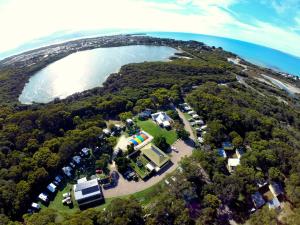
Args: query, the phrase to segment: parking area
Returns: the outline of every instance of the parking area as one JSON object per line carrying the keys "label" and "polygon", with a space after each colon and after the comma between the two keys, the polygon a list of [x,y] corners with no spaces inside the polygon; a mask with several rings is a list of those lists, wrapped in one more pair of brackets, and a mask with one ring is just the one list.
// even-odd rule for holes
{"label": "parking area", "polygon": [[[143,180],[135,181],[129,181],[123,178],[121,174],[119,177],[118,182],[116,186],[109,189],[103,189],[104,197],[107,198],[122,196],[135,193],[141,191],[150,187],[154,185],[164,179],[165,176],[169,173],[173,172],[177,167],[180,160],[185,156],[189,156],[191,155],[193,150],[193,146],[192,145],[181,140],[177,140],[172,146],[177,150],[173,151],[172,150],[171,159],[171,163],[158,173],[153,176],[148,180],[144,181]],[[115,165],[113,164],[111,168],[113,171],[115,166]]]}

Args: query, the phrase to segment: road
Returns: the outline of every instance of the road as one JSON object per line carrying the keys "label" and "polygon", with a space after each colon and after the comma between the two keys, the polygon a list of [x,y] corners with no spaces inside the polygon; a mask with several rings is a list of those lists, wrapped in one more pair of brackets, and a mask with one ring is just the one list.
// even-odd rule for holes
{"label": "road", "polygon": [[196,141],[196,137],[195,136],[192,128],[190,124],[184,115],[183,112],[182,112],[177,108],[175,108],[178,113],[179,116],[182,120],[183,121],[185,130],[189,132],[190,134],[190,138],[194,141]]}

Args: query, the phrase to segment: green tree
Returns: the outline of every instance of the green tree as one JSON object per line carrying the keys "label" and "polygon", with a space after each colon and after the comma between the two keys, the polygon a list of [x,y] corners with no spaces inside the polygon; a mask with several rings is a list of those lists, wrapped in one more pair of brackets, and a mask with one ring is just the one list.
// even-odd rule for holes
{"label": "green tree", "polygon": [[154,145],[155,145],[162,150],[166,152],[167,152],[170,147],[170,146],[167,142],[165,137],[161,136],[157,136],[155,137],[154,137],[153,141]]}

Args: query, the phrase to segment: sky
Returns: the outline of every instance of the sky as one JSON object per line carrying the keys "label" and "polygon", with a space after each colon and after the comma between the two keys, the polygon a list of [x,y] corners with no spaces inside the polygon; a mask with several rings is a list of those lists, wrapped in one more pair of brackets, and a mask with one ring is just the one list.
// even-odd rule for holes
{"label": "sky", "polygon": [[300,56],[300,0],[176,0],[0,0],[0,25],[1,29],[0,42],[0,53],[8,51],[31,41],[59,32],[72,32],[99,29],[112,29],[150,31],[167,31],[197,33],[232,38],[250,42],[273,48],[293,55]]}

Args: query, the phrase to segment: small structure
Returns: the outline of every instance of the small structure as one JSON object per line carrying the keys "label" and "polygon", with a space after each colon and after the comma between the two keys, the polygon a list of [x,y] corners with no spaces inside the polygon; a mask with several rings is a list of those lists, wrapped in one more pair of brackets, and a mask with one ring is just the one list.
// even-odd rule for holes
{"label": "small structure", "polygon": [[228,171],[231,173],[233,173],[236,169],[237,166],[240,165],[240,159],[236,158],[229,158],[228,161]]}
{"label": "small structure", "polygon": [[196,114],[196,112],[192,110],[190,111],[187,112],[187,113],[192,116],[194,114]]}
{"label": "small structure", "polygon": [[39,210],[40,209],[40,205],[37,203],[33,202],[31,205],[31,207],[35,210]]}
{"label": "small structure", "polygon": [[134,123],[132,119],[126,119],[126,124],[129,126],[133,125]]}
{"label": "small structure", "polygon": [[151,144],[148,145],[141,149],[141,152],[146,159],[150,161],[149,162],[146,166],[147,170],[148,168],[150,172],[154,170],[157,172],[165,166],[170,162],[170,157],[157,147],[155,145]]}
{"label": "small structure", "polygon": [[67,167],[63,167],[62,170],[66,176],[71,177],[72,175],[72,168],[69,166],[65,166]]}
{"label": "small structure", "polygon": [[49,201],[48,195],[44,193],[40,193],[38,197],[41,201],[45,202],[45,203]]}
{"label": "small structure", "polygon": [[84,147],[81,151],[84,156],[88,156],[90,152],[90,149],[85,147],[85,149]]}
{"label": "small structure", "polygon": [[73,191],[74,189],[74,196],[80,208],[87,207],[91,205],[98,204],[102,202],[103,200],[103,195],[97,179],[92,179],[94,180],[91,180],[79,183],[75,185],[74,186]]}
{"label": "small structure", "polygon": [[153,137],[151,135],[144,131],[141,131],[135,135],[132,136],[128,138],[128,144],[134,146],[134,150],[138,150],[140,149],[149,143],[153,140]]}
{"label": "small structure", "polygon": [[78,165],[81,163],[81,157],[79,156],[75,156],[72,158],[74,162]]}
{"label": "small structure", "polygon": [[217,148],[218,155],[224,158],[227,158],[227,155],[224,149],[223,148],[219,148],[218,150]]}
{"label": "small structure", "polygon": [[263,200],[263,196],[258,192],[255,192],[255,193],[251,195],[251,198],[254,205],[256,209],[260,208],[266,203],[264,199]]}
{"label": "small structure", "polygon": [[239,148],[237,149],[236,150],[236,154],[239,159],[241,158],[244,153],[243,149]]}
{"label": "small structure", "polygon": [[151,116],[153,120],[154,121],[159,125],[165,128],[169,128],[171,125],[171,123],[172,119],[164,112],[156,112],[158,113],[151,114]]}
{"label": "small structure", "polygon": [[55,193],[57,189],[57,186],[52,183],[50,183],[47,187],[47,188],[51,193]]}

